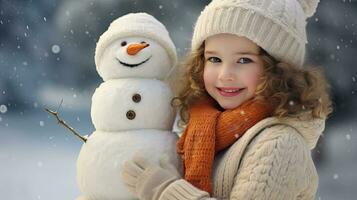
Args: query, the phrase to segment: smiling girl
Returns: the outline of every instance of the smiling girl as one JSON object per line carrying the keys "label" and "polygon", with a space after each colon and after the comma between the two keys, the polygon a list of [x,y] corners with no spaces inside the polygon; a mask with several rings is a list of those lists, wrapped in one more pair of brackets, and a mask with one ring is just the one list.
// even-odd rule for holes
{"label": "smiling girl", "polygon": [[248,39],[244,37],[239,37],[232,34],[218,34],[207,38],[205,44],[204,57],[205,61],[204,72],[203,76],[205,88],[208,94],[218,102],[223,109],[234,109],[247,100],[253,97],[263,71],[263,59],[259,56],[260,52],[260,48]]}
{"label": "smiling girl", "polygon": [[195,26],[190,54],[184,65],[183,87],[174,102],[179,109],[183,129],[183,133],[177,144],[177,151],[182,159],[183,173],[179,174],[168,164],[164,162],[159,166],[149,163],[142,157],[136,156],[124,166],[123,175],[128,178],[128,185],[140,199],[183,199],[187,200],[198,199],[270,199],[274,200],[307,199],[314,199],[318,185],[318,176],[311,153],[324,129],[326,119],[332,112],[332,104],[329,93],[329,85],[320,68],[304,66],[306,35],[306,19],[314,14],[318,0],[213,0],[201,13]]}

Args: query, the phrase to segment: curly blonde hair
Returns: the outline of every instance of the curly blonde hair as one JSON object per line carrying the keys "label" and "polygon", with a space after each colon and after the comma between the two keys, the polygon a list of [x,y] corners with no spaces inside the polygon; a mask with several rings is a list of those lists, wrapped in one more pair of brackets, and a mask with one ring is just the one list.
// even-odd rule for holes
{"label": "curly blonde hair", "polygon": [[[260,83],[257,87],[254,98],[259,101],[268,101],[276,105],[273,115],[279,118],[290,116],[299,116],[302,112],[310,110],[313,118],[326,118],[333,112],[332,103],[330,96],[330,86],[325,76],[321,67],[313,67],[311,66],[300,69],[287,63],[277,61],[276,59],[267,53],[264,49],[260,48],[260,52],[264,65]],[[205,61],[204,58],[204,42],[200,48],[194,51],[190,52],[185,61],[179,68],[185,70],[178,73],[181,78],[176,80],[182,84],[174,84],[175,86],[182,85],[181,88],[176,88],[178,94],[172,101],[172,105],[178,109],[182,121],[178,124],[181,126],[187,124],[189,119],[189,108],[198,100],[205,98],[209,96],[204,87],[203,73]]]}

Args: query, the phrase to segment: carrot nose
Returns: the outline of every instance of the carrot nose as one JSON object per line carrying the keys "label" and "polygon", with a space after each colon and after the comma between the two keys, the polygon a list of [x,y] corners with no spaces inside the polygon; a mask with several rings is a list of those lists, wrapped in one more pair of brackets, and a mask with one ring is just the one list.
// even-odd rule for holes
{"label": "carrot nose", "polygon": [[149,44],[145,43],[143,44],[130,44],[127,48],[127,53],[130,55],[135,55],[141,50],[149,46]]}

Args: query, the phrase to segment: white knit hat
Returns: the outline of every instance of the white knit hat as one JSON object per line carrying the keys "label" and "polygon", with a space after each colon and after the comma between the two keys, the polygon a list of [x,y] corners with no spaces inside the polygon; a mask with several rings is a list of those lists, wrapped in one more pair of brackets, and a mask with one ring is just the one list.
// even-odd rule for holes
{"label": "white knit hat", "polygon": [[276,59],[293,65],[299,67],[303,67],[305,56],[305,44],[307,43],[306,30],[306,19],[315,13],[319,0],[213,0],[201,13],[195,25],[191,46],[192,50],[198,49],[206,38],[221,33],[228,33],[235,34],[239,36],[243,36],[251,40],[261,47]]}
{"label": "white knit hat", "polygon": [[143,37],[154,40],[160,44],[167,52],[170,58],[172,66],[175,66],[177,62],[176,48],[170,37],[168,32],[164,25],[152,16],[146,13],[130,13],[120,17],[112,22],[109,27],[108,30],[101,35],[97,44],[95,54],[95,64],[98,69],[100,59],[106,47],[117,39],[124,37]]}

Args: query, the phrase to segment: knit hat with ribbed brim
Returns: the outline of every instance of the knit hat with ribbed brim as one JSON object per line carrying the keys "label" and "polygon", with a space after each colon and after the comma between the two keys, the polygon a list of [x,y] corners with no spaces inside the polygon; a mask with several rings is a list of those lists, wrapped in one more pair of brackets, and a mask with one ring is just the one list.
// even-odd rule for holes
{"label": "knit hat with ribbed brim", "polygon": [[275,58],[280,61],[288,63],[298,67],[302,67],[305,59],[305,44],[307,43],[306,30],[306,19],[315,13],[319,0],[213,0],[201,13],[195,25],[191,46],[192,50],[197,50],[208,37],[221,33],[228,33],[246,37],[254,42]]}
{"label": "knit hat with ribbed brim", "polygon": [[141,12],[143,13],[130,13],[120,17],[113,21],[110,25],[107,31],[104,32],[100,37],[97,43],[95,54],[95,63],[98,68],[100,59],[106,47],[117,39],[125,37],[143,37],[151,39],[159,43],[167,52],[171,61],[172,66],[175,66],[177,62],[177,58],[176,49],[174,44],[171,39],[167,30],[163,24],[151,15]]}

